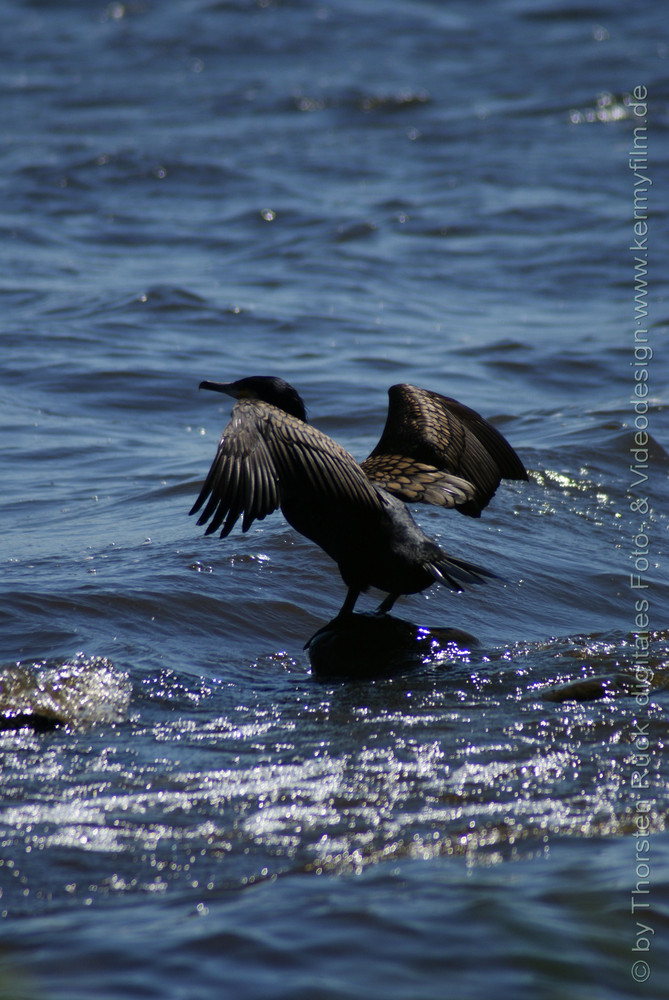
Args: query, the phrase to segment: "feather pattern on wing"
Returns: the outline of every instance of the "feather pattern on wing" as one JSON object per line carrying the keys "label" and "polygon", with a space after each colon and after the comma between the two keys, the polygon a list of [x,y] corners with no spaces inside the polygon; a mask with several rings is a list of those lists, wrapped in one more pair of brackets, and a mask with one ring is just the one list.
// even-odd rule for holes
{"label": "feather pattern on wing", "polygon": [[224,430],[212,465],[191,513],[197,512],[204,506],[197,523],[201,525],[207,523],[206,535],[221,528],[221,537],[226,536],[243,513],[242,530],[246,532],[255,519],[260,520],[281,506],[289,497],[306,490],[315,498],[322,497],[335,504],[350,505],[369,510],[378,510],[381,506],[379,495],[356,461],[347,451],[311,425],[262,400],[241,398],[234,405],[231,419]]}
{"label": "feather pattern on wing", "polygon": [[379,442],[361,467],[371,481],[409,503],[423,502],[445,507],[453,507],[470,516],[479,516],[492,498],[502,478],[527,480],[527,472],[515,452],[498,431],[476,412],[453,399],[432,391],[400,383],[389,388],[389,406],[386,424]]}

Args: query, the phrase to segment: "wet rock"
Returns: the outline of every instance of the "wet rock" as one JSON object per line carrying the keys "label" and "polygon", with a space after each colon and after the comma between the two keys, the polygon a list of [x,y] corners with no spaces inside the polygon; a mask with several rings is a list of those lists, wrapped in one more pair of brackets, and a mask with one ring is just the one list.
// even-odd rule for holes
{"label": "wet rock", "polygon": [[415,669],[431,661],[447,659],[449,654],[469,649],[477,644],[475,637],[455,628],[426,628],[389,615],[367,614],[353,614],[336,617],[312,636],[305,645],[314,675],[322,679],[357,679],[390,676]]}
{"label": "wet rock", "polygon": [[549,689],[542,694],[542,700],[555,702],[572,701],[588,701],[629,694],[632,689],[633,678],[630,674],[619,673],[612,675],[602,675],[581,679],[553,688]]}
{"label": "wet rock", "polygon": [[38,733],[51,731],[64,724],[64,720],[53,715],[27,709],[22,711],[8,709],[0,713],[0,732],[6,732],[24,729],[30,729]]}

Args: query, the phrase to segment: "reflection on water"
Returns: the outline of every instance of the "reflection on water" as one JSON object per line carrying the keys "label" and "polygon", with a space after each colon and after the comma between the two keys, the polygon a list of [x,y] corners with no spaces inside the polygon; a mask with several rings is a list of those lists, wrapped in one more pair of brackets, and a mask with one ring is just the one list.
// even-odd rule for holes
{"label": "reflection on water", "polygon": [[[287,873],[360,871],[381,859],[459,855],[485,863],[543,850],[555,835],[602,836],[628,832],[633,825],[634,797],[629,783],[634,757],[634,702],[622,681],[601,682],[615,644],[595,636],[501,649],[459,649],[447,657],[448,641],[409,673],[345,684],[311,680],[303,664],[278,653],[271,660],[273,698],[268,698],[260,664],[255,685],[245,672],[202,680],[166,671],[146,679],[130,717],[128,679],[108,663],[79,658],[71,663],[9,671],[5,697],[13,704],[58,713],[71,728],[54,737],[25,728],[2,735],[5,804],[0,814],[0,839],[9,850],[1,870],[6,912],[28,911],[36,899],[90,898],[112,894],[164,892],[173,882],[203,889],[238,888]],[[436,637],[405,623],[360,614],[352,631],[408,637],[431,650]],[[654,749],[650,769],[651,829],[660,831],[665,825],[660,757]],[[648,738],[653,748],[664,745],[664,710],[650,701]],[[583,687],[598,684],[600,700],[582,702]],[[654,660],[661,665],[666,635],[656,636]],[[666,684],[666,671],[657,670],[657,692]],[[337,625],[333,642],[351,640]],[[96,716],[99,726],[78,728]]]}

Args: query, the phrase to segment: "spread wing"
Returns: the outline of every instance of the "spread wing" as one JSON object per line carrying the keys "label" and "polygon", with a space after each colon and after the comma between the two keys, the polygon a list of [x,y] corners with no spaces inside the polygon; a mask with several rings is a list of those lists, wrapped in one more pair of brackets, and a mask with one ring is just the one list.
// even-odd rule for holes
{"label": "spread wing", "polygon": [[455,507],[462,513],[478,517],[492,498],[502,478],[527,480],[527,473],[519,457],[500,432],[473,410],[451,398],[406,384],[399,384],[389,388],[389,411],[381,439],[361,467],[371,481],[409,503],[424,502],[446,507]]}
{"label": "spread wing", "polygon": [[255,399],[239,399],[233,408],[231,420],[224,430],[214,460],[198,497],[190,512],[194,514],[204,507],[197,522],[200,526],[208,522],[206,535],[221,529],[221,538],[229,534],[239,517],[243,513],[242,530],[246,532],[254,520],[261,520],[281,506],[288,497],[299,495],[326,500],[331,507],[350,505],[376,510],[382,505],[379,496],[353,457],[334,441],[311,425],[265,402]]}

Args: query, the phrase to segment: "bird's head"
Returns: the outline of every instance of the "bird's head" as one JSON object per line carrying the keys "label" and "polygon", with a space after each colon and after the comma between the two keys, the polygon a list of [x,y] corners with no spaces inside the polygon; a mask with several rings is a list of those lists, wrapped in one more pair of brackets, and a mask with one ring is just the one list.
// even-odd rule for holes
{"label": "bird's head", "polygon": [[276,407],[301,420],[306,420],[306,412],[304,404],[298,392],[287,382],[279,377],[267,376],[251,376],[228,383],[221,383],[209,381],[200,382],[200,388],[225,393],[236,399],[249,399],[260,400]]}

